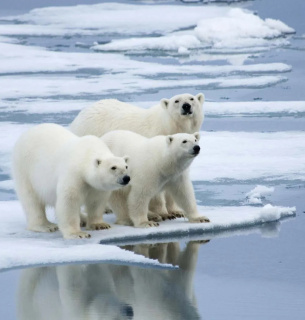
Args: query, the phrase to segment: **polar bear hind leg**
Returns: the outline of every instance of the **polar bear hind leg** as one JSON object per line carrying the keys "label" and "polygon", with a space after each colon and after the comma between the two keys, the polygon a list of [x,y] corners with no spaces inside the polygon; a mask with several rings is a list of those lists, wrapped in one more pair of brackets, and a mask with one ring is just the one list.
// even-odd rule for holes
{"label": "polar bear hind leg", "polygon": [[17,189],[18,196],[21,202],[23,207],[26,214],[27,224],[27,229],[32,231],[41,232],[54,232],[58,230],[57,225],[48,221],[46,216],[45,209],[45,204],[43,204],[29,182],[25,180],[22,185],[18,184]]}

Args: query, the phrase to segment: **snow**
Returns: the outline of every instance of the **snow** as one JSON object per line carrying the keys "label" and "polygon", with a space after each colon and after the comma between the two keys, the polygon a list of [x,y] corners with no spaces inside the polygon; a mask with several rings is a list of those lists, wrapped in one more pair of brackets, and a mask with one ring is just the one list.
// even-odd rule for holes
{"label": "snow", "polygon": [[193,181],[215,181],[232,179],[244,181],[254,179],[259,179],[267,181],[282,180],[305,180],[305,164],[304,160],[305,146],[305,132],[289,132],[202,132],[200,142],[201,150],[200,154],[194,161],[191,168],[191,177]]}
{"label": "snow", "polygon": [[208,87],[219,88],[259,88],[273,85],[288,80],[284,77],[275,75],[273,76],[241,77],[236,77],[232,78],[228,77],[209,78],[183,79],[178,80],[179,76],[165,79],[150,79],[141,77],[136,75],[132,77],[128,74],[122,74],[108,74],[86,78],[67,76],[58,77],[54,76],[25,76],[14,76],[16,77],[4,76],[0,77],[0,94],[3,99],[12,98],[24,98],[39,97],[70,96],[82,98],[85,95],[110,95],[141,92],[152,90],[168,89],[173,88],[179,90],[179,88],[197,88],[198,91]]}
{"label": "snow", "polygon": [[[58,52],[50,51],[40,47],[19,45],[20,44],[0,43],[0,74],[11,74],[23,72],[33,73],[42,72],[69,72],[84,69],[97,69],[103,71],[103,73],[111,73],[115,68],[117,72],[121,72],[125,73],[131,77],[137,75],[148,76],[162,74],[180,74],[195,75],[202,74],[215,76],[239,72],[245,73],[286,72],[291,71],[291,66],[283,63],[275,63],[265,64],[214,66],[194,65],[165,65],[158,63],[136,61],[119,54],[93,53]],[[183,47],[179,47],[182,54],[184,54],[189,50]],[[92,48],[99,49],[98,45]]]}
{"label": "snow", "polygon": [[[59,231],[54,233],[37,233],[25,230],[25,219],[19,201],[2,201],[0,205],[1,214],[0,237],[0,269],[4,269],[73,262],[95,262],[100,261],[110,263],[136,264],[153,267],[171,267],[167,265],[162,265],[157,262],[121,249],[113,245],[103,245],[98,242],[110,244],[120,242],[125,243],[131,240],[175,236],[206,235],[210,237],[221,236],[227,231],[234,228],[244,228],[272,221],[277,221],[283,218],[294,216],[296,208],[275,207],[267,204],[264,208],[250,207],[200,207],[200,211],[210,218],[212,222],[203,224],[193,224],[180,219],[162,222],[159,227],[145,229],[113,225],[114,215],[107,215],[105,220],[112,224],[112,229],[100,231],[90,231],[92,238],[84,240],[64,240]],[[53,212],[48,212],[50,218]]]}
{"label": "snow", "polygon": [[[262,204],[262,198],[273,193],[274,191],[274,187],[268,187],[260,185],[258,185],[248,193],[246,195],[246,199],[249,204]],[[267,207],[266,211],[270,210]]]}

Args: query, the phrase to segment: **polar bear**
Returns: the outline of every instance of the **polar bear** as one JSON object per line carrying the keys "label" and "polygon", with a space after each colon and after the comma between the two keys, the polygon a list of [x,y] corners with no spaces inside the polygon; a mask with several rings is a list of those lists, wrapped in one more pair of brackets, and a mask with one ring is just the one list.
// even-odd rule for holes
{"label": "polar bear", "polygon": [[133,178],[129,186],[121,190],[113,191],[110,198],[110,205],[117,216],[116,224],[131,225],[138,227],[144,227],[157,226],[158,222],[148,221],[148,215],[149,203],[152,198],[164,190],[170,193],[173,198],[184,211],[186,216],[190,222],[209,222],[208,218],[199,215],[197,208],[192,184],[189,178],[188,169],[194,159],[199,153],[200,147],[197,143],[200,137],[199,133],[190,134],[180,133],[174,135],[162,136],[158,136],[151,138],[147,138],[131,131],[117,130],[108,133],[101,137],[113,153],[119,156],[127,152],[130,156],[129,162],[130,172]]}
{"label": "polar bear", "polygon": [[94,136],[78,137],[65,128],[55,124],[43,124],[32,128],[19,138],[13,152],[13,178],[15,182],[16,191],[27,217],[27,228],[32,231],[43,232],[52,232],[57,230],[57,226],[47,220],[45,210],[46,206],[55,207],[59,228],[65,238],[89,238],[89,234],[80,230],[80,214],[81,206],[85,205],[88,214],[87,229],[95,230],[109,228],[108,224],[104,223],[102,214],[112,190],[119,189],[128,184],[130,178],[128,174],[127,157],[115,157],[106,145],[98,138]]}
{"label": "polar bear", "polygon": [[[193,133],[200,130],[204,117],[203,109],[204,95],[200,93],[196,95],[186,94],[176,95],[169,99],[162,99],[159,104],[148,109],[144,109],[113,99],[102,100],[89,107],[82,110],[70,125],[71,131],[79,136],[91,134],[99,137],[108,132],[114,130],[129,130],[142,135],[148,138],[160,135],[169,135],[177,133]],[[165,217],[183,216],[183,212],[177,206],[167,192],[158,196],[153,199],[150,205],[150,210],[159,213]]]}
{"label": "polar bear", "polygon": [[188,94],[183,94],[177,95],[169,99],[162,99],[159,104],[148,109],[141,108],[113,99],[100,100],[92,106],[86,108],[81,111],[71,124],[70,128],[72,132],[79,136],[90,135],[95,135],[99,137],[112,130],[127,130],[135,132],[149,138],[159,135],[168,135],[178,133],[193,133],[199,131],[204,118],[202,107],[204,100],[204,95],[200,93],[195,96]]}

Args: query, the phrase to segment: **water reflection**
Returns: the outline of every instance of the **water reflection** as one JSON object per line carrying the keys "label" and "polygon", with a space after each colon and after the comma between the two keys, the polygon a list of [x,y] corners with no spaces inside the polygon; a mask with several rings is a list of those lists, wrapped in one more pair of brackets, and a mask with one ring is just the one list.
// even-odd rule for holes
{"label": "water reflection", "polygon": [[182,319],[200,319],[196,304],[196,300],[193,288],[193,283],[199,248],[201,244],[208,241],[189,241],[183,250],[178,243],[144,244],[123,247],[150,258],[158,259],[160,262],[178,265],[179,269],[173,270],[149,269],[132,266],[123,266],[103,264],[75,265],[43,267],[24,270],[21,276],[18,294],[18,320],[28,320],[93,319],[148,319]]}

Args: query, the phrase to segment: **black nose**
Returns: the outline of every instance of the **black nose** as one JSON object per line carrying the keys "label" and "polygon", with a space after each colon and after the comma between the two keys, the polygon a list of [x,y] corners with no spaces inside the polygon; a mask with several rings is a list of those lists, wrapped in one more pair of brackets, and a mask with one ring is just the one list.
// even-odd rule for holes
{"label": "black nose", "polygon": [[199,145],[195,145],[193,148],[195,154],[198,154],[200,151],[200,146]]}
{"label": "black nose", "polygon": [[191,105],[189,103],[185,103],[182,105],[182,109],[186,112],[189,112],[191,108]]}
{"label": "black nose", "polygon": [[134,315],[133,308],[129,305],[123,305],[125,306],[121,307],[121,311],[122,315],[128,318],[128,319],[132,319]]}
{"label": "black nose", "polygon": [[131,178],[127,175],[126,175],[121,179],[123,180],[123,184],[126,185],[129,183],[130,179]]}

